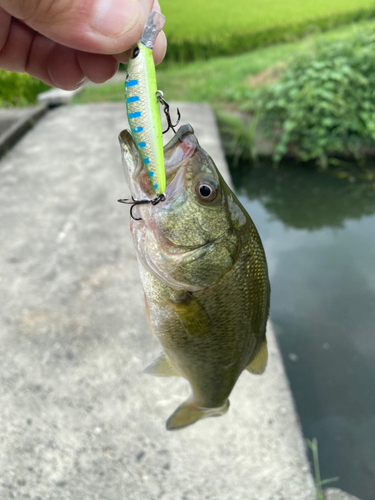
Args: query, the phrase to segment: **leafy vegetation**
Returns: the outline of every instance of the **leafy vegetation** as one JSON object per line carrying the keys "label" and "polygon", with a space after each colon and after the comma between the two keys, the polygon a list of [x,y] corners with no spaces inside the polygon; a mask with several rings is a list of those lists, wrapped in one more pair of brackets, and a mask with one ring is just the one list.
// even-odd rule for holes
{"label": "leafy vegetation", "polygon": [[278,138],[273,160],[278,161],[287,153],[291,153],[304,161],[319,159],[320,165],[324,167],[328,165],[328,156],[349,152],[357,158],[364,156],[367,150],[375,148],[375,35],[359,33],[348,39],[317,45],[315,57],[308,54],[302,54],[295,58],[279,81],[268,88],[264,88],[251,97],[249,108],[260,114],[262,127],[269,135]]}
{"label": "leafy vegetation", "polygon": [[167,60],[178,61],[188,61],[241,53],[260,47],[281,42],[288,42],[312,33],[329,30],[341,25],[375,17],[375,6],[373,0],[358,0],[354,2],[347,0],[294,0],[283,2],[276,0],[238,0],[229,4],[220,0],[211,0],[207,3],[200,0],[191,0],[187,3],[180,0],[161,0],[162,11],[166,16],[165,31],[168,37],[168,45]]}
{"label": "leafy vegetation", "polygon": [[[258,49],[251,52],[230,57],[220,57],[211,59],[207,61],[196,61],[182,64],[176,63],[166,66],[164,62],[157,68],[158,87],[163,90],[167,100],[181,100],[195,102],[205,101],[217,106],[228,103],[240,104],[249,98],[249,78],[276,64],[280,61],[288,62],[300,51],[313,54],[316,41],[322,40],[324,43],[330,40],[350,37],[359,30],[367,32],[375,32],[375,20],[358,23],[340,28],[323,34],[319,33],[294,42],[275,45]],[[85,87],[83,91],[73,99],[76,104],[91,102],[116,101],[123,101],[124,97],[123,81],[112,83],[101,86]]]}
{"label": "leafy vegetation", "polygon": [[26,106],[35,104],[37,94],[49,88],[47,85],[35,79],[24,73],[16,73],[0,70],[0,107],[5,107]]}
{"label": "leafy vegetation", "polygon": [[[323,166],[338,160],[332,156],[351,154],[358,158],[375,152],[375,94],[373,90],[375,82],[375,21],[367,21],[347,26],[322,34],[316,34],[295,42],[266,47],[245,54],[183,64],[161,65],[157,72],[158,85],[163,91],[168,101],[179,100],[210,102],[216,110],[227,153],[236,162],[240,159],[273,154],[276,162],[289,153],[303,161],[316,160]],[[124,101],[123,81],[99,87],[88,87],[75,97],[74,103],[110,101]]]}

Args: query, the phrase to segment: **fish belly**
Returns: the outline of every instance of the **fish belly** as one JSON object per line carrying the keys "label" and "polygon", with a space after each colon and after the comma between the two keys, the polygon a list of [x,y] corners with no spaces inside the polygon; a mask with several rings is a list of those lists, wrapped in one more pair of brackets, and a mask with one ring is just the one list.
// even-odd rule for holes
{"label": "fish belly", "polygon": [[149,311],[152,330],[158,339],[168,357],[181,375],[189,381],[192,389],[194,401],[199,407],[214,408],[224,406],[240,374],[246,367],[259,344],[259,332],[253,332],[249,321],[246,301],[237,296],[236,306],[225,298],[228,294],[229,277],[217,285],[194,295],[209,319],[210,328],[205,332],[190,331],[182,321],[173,305],[183,299],[186,292],[173,289],[162,283],[143,267],[141,274]]}

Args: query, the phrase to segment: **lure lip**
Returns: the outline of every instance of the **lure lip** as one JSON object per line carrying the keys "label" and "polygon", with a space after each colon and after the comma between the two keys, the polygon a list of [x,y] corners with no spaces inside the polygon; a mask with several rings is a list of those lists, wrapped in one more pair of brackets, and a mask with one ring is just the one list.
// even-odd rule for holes
{"label": "lure lip", "polygon": [[152,50],[154,46],[157,37],[160,32],[163,28],[165,23],[165,16],[160,13],[156,11],[152,11],[149,15],[146,22],[140,41],[145,47]]}

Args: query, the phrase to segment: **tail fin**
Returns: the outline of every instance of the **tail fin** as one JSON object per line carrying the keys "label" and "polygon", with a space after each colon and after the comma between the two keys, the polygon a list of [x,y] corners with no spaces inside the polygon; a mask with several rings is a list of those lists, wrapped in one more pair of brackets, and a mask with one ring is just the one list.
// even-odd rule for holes
{"label": "tail fin", "polygon": [[169,418],[166,423],[167,430],[177,430],[192,424],[201,419],[214,416],[220,416],[226,413],[229,408],[229,400],[227,400],[223,406],[215,408],[204,408],[200,407],[192,400],[188,399],[178,407],[175,411]]}

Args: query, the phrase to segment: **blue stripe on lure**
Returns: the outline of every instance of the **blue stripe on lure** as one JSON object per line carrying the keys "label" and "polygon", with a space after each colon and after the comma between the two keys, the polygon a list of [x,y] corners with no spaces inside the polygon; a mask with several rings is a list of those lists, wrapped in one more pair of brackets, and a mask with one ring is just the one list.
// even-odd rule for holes
{"label": "blue stripe on lure", "polygon": [[164,25],[165,17],[154,10],[149,16],[145,25],[141,39],[132,49],[130,54],[125,85],[125,98],[128,117],[134,141],[144,165],[152,181],[152,185],[157,196],[164,194],[166,184],[162,134],[155,68],[153,57],[153,47],[157,37]]}
{"label": "blue stripe on lure", "polygon": [[139,100],[139,96],[130,96],[132,97],[128,97],[126,100],[127,103],[134,102],[140,101]]}
{"label": "blue stripe on lure", "polygon": [[138,84],[138,80],[131,80],[125,83],[125,87],[130,87],[134,86]]}

